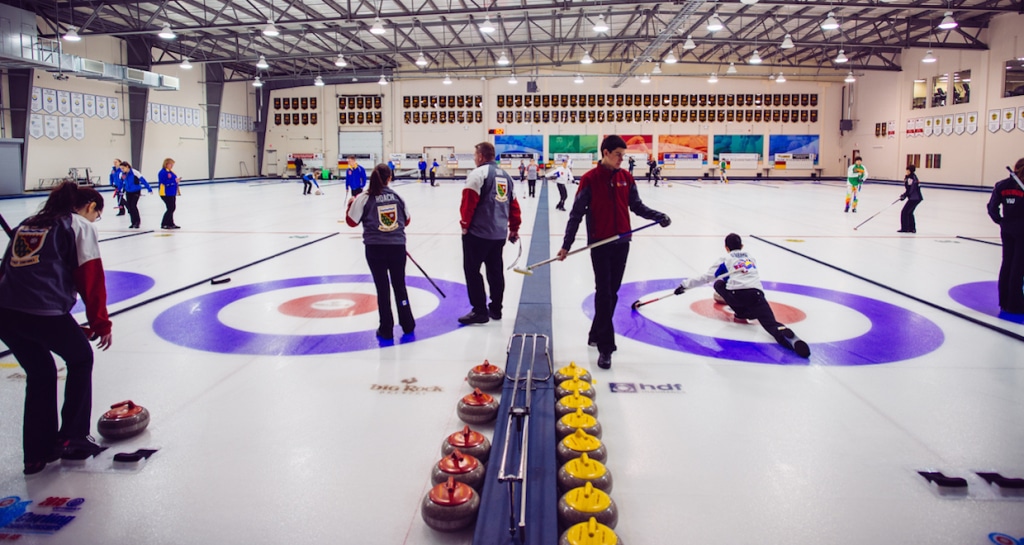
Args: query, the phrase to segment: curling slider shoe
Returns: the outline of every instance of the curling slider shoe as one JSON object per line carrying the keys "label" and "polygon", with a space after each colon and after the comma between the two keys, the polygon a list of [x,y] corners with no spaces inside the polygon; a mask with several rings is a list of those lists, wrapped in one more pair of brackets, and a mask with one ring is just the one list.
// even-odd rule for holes
{"label": "curling slider shoe", "polygon": [[802,358],[809,358],[810,354],[810,350],[808,344],[797,336],[792,330],[784,326],[780,326],[780,331],[777,340],[778,344],[790,349]]}

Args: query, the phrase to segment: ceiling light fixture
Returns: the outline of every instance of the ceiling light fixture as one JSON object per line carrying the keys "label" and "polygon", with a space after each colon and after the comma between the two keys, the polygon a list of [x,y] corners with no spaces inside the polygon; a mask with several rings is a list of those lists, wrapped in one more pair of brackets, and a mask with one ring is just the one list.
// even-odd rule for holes
{"label": "ceiling light fixture", "polygon": [[753,5],[757,4],[759,0],[740,0],[741,3],[745,5]]}
{"label": "ceiling light fixture", "polygon": [[716,12],[708,20],[706,28],[709,32],[714,32],[722,30],[724,27],[724,25]]}
{"label": "ceiling light fixture", "polygon": [[953,17],[952,11],[946,11],[943,18],[938,26],[939,29],[946,30],[951,30],[958,27],[958,23]]}
{"label": "ceiling light fixture", "polygon": [[599,14],[596,21],[593,26],[593,31],[597,33],[603,33],[608,32],[610,28],[606,22],[603,14]]}
{"label": "ceiling light fixture", "polygon": [[730,62],[726,74],[735,74],[738,72],[733,62]]}
{"label": "ceiling light fixture", "polygon": [[336,67],[344,67],[348,64],[346,60],[345,59],[343,54],[339,53],[337,58],[334,63]]}
{"label": "ceiling light fixture", "polygon": [[69,26],[66,32],[63,36],[63,39],[70,42],[77,42],[82,40],[81,36],[77,32],[77,27],[73,26]]}
{"label": "ceiling light fixture", "polygon": [[785,77],[781,71],[775,80],[776,83],[784,83],[787,81]]}
{"label": "ceiling light fixture", "polygon": [[514,73],[512,73],[510,78],[508,81],[508,83],[512,85],[516,85],[518,82]]}
{"label": "ceiling light fixture", "polygon": [[574,83],[579,84],[580,84],[584,83],[584,79],[581,74],[577,74],[574,80]]}
{"label": "ceiling light fixture", "polygon": [[848,62],[849,60],[845,53],[843,49],[840,49],[840,50],[838,54],[834,60],[834,62],[840,64]]}
{"label": "ceiling light fixture", "polygon": [[266,25],[262,31],[262,35],[269,37],[274,37],[279,36],[280,33],[272,21],[268,21],[267,25]]}
{"label": "ceiling light fixture", "polygon": [[590,56],[589,52],[585,52],[583,56],[580,61],[583,64],[592,64],[595,60]]}
{"label": "ceiling light fixture", "polygon": [[748,59],[748,63],[753,64],[761,64],[762,60],[757,50],[754,50],[754,51],[749,60]]}
{"label": "ceiling light fixture", "polygon": [[171,28],[170,23],[165,23],[162,28],[158,34],[159,37],[166,40],[172,40],[176,38],[176,35]]}
{"label": "ceiling light fixture", "polygon": [[260,55],[258,60],[256,64],[256,67],[260,69],[265,69],[269,68],[269,65],[264,55]]}
{"label": "ceiling light fixture", "polygon": [[768,77],[768,78],[770,81],[774,81],[776,77],[775,73],[771,73]]}
{"label": "ceiling light fixture", "polygon": [[829,31],[839,29],[840,25],[836,19],[833,12],[829,12],[825,20],[821,23],[820,28],[823,30]]}
{"label": "ceiling light fixture", "polygon": [[665,58],[663,62],[664,62],[668,64],[672,64],[676,63],[678,59],[675,57],[674,52],[670,51],[669,51]]}
{"label": "ceiling light fixture", "polygon": [[252,84],[253,86],[258,88],[263,86],[263,82],[261,80],[259,76],[256,76]]}
{"label": "ceiling light fixture", "polygon": [[446,85],[450,85],[453,83],[449,75],[446,74],[442,83]]}
{"label": "ceiling light fixture", "polygon": [[189,70],[193,68],[193,66],[190,62],[189,58],[185,57],[179,67],[186,70]]}
{"label": "ceiling light fixture", "polygon": [[421,51],[418,58],[415,62],[416,65],[422,67],[426,67],[429,63],[422,52]]}
{"label": "ceiling light fixture", "polygon": [[847,83],[852,83],[856,81],[856,79],[852,71],[850,71],[844,80]]}
{"label": "ceiling light fixture", "polygon": [[648,74],[644,73],[640,80],[641,84],[648,84],[652,81],[651,80]]}
{"label": "ceiling light fixture", "polygon": [[683,49],[686,50],[691,50],[696,49],[697,46],[692,38],[692,35],[688,35],[686,41],[684,42]]}
{"label": "ceiling light fixture", "polygon": [[493,33],[496,29],[491,22],[488,15],[486,16],[484,22],[480,24],[478,28],[479,28],[480,32],[487,34]]}
{"label": "ceiling light fixture", "polygon": [[508,65],[511,63],[503,50],[497,61],[497,64],[503,66]]}
{"label": "ceiling light fixture", "polygon": [[371,27],[369,31],[371,34],[378,35],[382,35],[387,32],[381,21],[379,17],[377,17],[374,23]]}
{"label": "ceiling light fixture", "polygon": [[384,86],[388,84],[388,82],[385,76],[382,74],[379,81],[378,82],[379,85]]}
{"label": "ceiling light fixture", "polygon": [[926,53],[921,62],[926,63],[936,63],[937,59],[930,48]]}
{"label": "ceiling light fixture", "polygon": [[781,49],[790,49],[795,47],[795,46],[791,38],[791,35],[787,33],[784,37],[782,44],[780,46]]}
{"label": "ceiling light fixture", "polygon": [[662,70],[660,66],[660,63],[656,63],[655,66],[652,71],[652,74],[661,74]]}
{"label": "ceiling light fixture", "polygon": [[314,80],[314,85],[320,87],[324,86],[325,84],[321,76],[316,76]]}
{"label": "ceiling light fixture", "polygon": [[718,78],[716,73],[711,73],[711,75],[707,81],[710,83],[716,83],[718,82]]}

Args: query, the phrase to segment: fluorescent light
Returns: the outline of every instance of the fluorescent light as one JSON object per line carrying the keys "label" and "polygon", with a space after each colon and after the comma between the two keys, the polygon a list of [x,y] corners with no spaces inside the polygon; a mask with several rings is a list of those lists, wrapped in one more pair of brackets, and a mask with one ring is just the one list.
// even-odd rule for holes
{"label": "fluorescent light", "polygon": [[489,18],[489,16],[486,16],[484,22],[478,26],[480,32],[487,34],[492,33],[496,30]]}
{"label": "fluorescent light", "polygon": [[265,69],[269,68],[269,65],[264,55],[260,55],[260,56],[256,64],[256,67],[260,69]]}
{"label": "fluorescent light", "polygon": [[839,63],[845,63],[849,61],[848,57],[845,54],[843,49],[840,49],[840,50],[837,56],[834,60],[834,62]]}
{"label": "fluorescent light", "polygon": [[419,55],[419,57],[415,62],[416,65],[421,67],[425,67],[429,64],[422,51]]}
{"label": "fluorescent light", "polygon": [[827,31],[834,30],[838,29],[840,25],[836,19],[833,12],[829,12],[825,20],[821,23],[820,28]]}
{"label": "fluorescent light", "polygon": [[852,71],[850,71],[844,80],[847,83],[852,83],[856,81],[856,79]]}
{"label": "fluorescent light", "polygon": [[339,53],[337,59],[336,59],[334,64],[339,67],[343,67],[347,66],[347,62],[345,59],[343,54]]}
{"label": "fluorescent light", "polygon": [[953,13],[950,11],[946,11],[942,20],[938,26],[939,29],[946,30],[950,30],[956,28],[958,25],[957,21],[953,18]]}
{"label": "fluorescent light", "polygon": [[640,81],[643,84],[647,84],[651,82],[649,75],[645,73],[641,78]]}
{"label": "fluorescent light", "polygon": [[577,74],[574,80],[574,83],[579,84],[585,83],[584,82],[584,80],[581,74]]}
{"label": "fluorescent light", "polygon": [[179,64],[180,68],[187,70],[192,69],[193,65],[190,62],[188,57],[185,57],[180,65]]}
{"label": "fluorescent light", "polygon": [[580,62],[583,64],[590,64],[594,62],[593,58],[590,56],[589,52],[585,52],[583,57],[581,58]]}
{"label": "fluorescent light", "polygon": [[735,74],[738,72],[733,62],[730,62],[729,66],[726,72],[728,74]]}
{"label": "fluorescent light", "polygon": [[446,85],[450,85],[453,83],[449,75],[446,74],[446,75],[442,83]]}
{"label": "fluorescent light", "polygon": [[655,66],[652,71],[652,74],[661,74],[662,70],[660,66],[660,63],[656,63]]}
{"label": "fluorescent light", "polygon": [[388,82],[385,76],[382,74],[379,81],[378,80],[378,84],[384,86],[388,84]]}
{"label": "fluorescent light", "polygon": [[256,76],[252,84],[253,86],[258,88],[263,86],[263,82],[261,81],[260,77]]}
{"label": "fluorescent light", "polygon": [[669,51],[665,58],[664,57],[664,62],[668,64],[673,64],[677,62],[677,59],[672,51]]}
{"label": "fluorescent light", "polygon": [[724,26],[722,22],[717,13],[714,13],[708,20],[706,28],[709,32],[714,32],[722,30]]}
{"label": "fluorescent light", "polygon": [[782,44],[780,46],[781,49],[790,49],[795,47],[795,46],[791,38],[791,35],[787,33],[784,37]]}
{"label": "fluorescent light", "polygon": [[599,14],[596,22],[594,23],[593,28],[594,32],[599,33],[603,33],[608,32],[610,28],[606,22],[603,14]]}
{"label": "fluorescent light", "polygon": [[710,83],[717,83],[718,81],[717,74],[713,72],[707,81]]}
{"label": "fluorescent light", "polygon": [[264,36],[271,37],[277,37],[280,33],[272,21],[268,21],[267,25],[264,28],[262,32]]}
{"label": "fluorescent light", "polygon": [[316,76],[314,80],[314,85],[320,87],[324,86],[325,84],[321,76]]}
{"label": "fluorescent light", "polygon": [[370,33],[376,35],[382,35],[386,33],[386,30],[378,16],[373,24],[370,29]]}
{"label": "fluorescent light", "polygon": [[170,23],[165,23],[162,28],[158,34],[159,37],[166,40],[172,40],[176,38],[176,35],[171,28]]}
{"label": "fluorescent light", "polygon": [[77,42],[82,40],[81,36],[77,32],[77,27],[73,26],[69,26],[66,32],[63,36],[64,40],[72,42]]}
{"label": "fluorescent light", "polygon": [[761,64],[762,61],[757,50],[754,50],[754,51],[749,60],[747,61],[751,64]]}
{"label": "fluorescent light", "polygon": [[500,65],[504,66],[510,64],[510,62],[504,51],[503,50],[497,61],[497,64]]}
{"label": "fluorescent light", "polygon": [[692,35],[688,35],[683,47],[684,50],[692,50],[696,48],[697,47],[693,39],[692,40]]}
{"label": "fluorescent light", "polygon": [[925,56],[923,57],[921,62],[926,63],[934,63],[938,60],[937,59],[934,55],[932,50],[928,50]]}
{"label": "fluorescent light", "polygon": [[784,83],[788,80],[786,80],[784,75],[780,72],[776,79],[775,80],[776,83]]}

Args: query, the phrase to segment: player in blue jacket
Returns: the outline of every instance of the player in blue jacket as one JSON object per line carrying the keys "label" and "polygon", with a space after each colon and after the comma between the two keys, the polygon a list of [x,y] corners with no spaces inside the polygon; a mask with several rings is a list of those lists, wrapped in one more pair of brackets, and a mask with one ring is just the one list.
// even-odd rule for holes
{"label": "player in blue jacket", "polygon": [[354,156],[348,156],[348,167],[345,174],[346,188],[351,191],[353,198],[361,193],[367,182],[367,178],[365,170],[362,166],[358,165]]}
{"label": "player in blue jacket", "polygon": [[113,161],[113,165],[112,170],[109,176],[109,183],[114,189],[113,199],[117,205],[119,212],[115,215],[120,216],[125,215],[125,203],[121,178],[122,173],[120,168],[121,160],[116,157]]}
{"label": "player in blue jacket", "polygon": [[307,195],[312,193],[313,189],[312,188],[315,184],[316,188],[316,193],[320,195],[320,188],[315,176],[310,172],[306,172],[301,178],[304,186],[303,195]]}
{"label": "player in blue jacket", "polygon": [[120,166],[122,174],[121,177],[122,187],[126,198],[129,217],[131,222],[129,228],[135,229],[139,228],[141,219],[138,208],[138,201],[141,195],[141,191],[144,186],[148,191],[150,195],[154,192],[146,180],[139,171],[132,169],[131,165],[127,162],[122,162]]}

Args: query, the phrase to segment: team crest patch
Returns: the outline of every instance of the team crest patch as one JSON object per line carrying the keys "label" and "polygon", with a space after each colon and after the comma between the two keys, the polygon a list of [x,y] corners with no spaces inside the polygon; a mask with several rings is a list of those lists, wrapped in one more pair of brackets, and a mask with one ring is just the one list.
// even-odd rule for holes
{"label": "team crest patch", "polygon": [[10,262],[11,266],[16,267],[26,266],[35,264],[39,262],[39,253],[43,246],[49,229],[37,229],[22,227],[17,231],[12,249],[12,254]]}
{"label": "team crest patch", "polygon": [[381,205],[377,207],[379,221],[379,225],[378,229],[383,232],[388,232],[393,231],[398,228],[398,205],[396,204]]}
{"label": "team crest patch", "polygon": [[495,197],[496,201],[503,203],[507,201],[508,197],[508,181],[496,181],[496,193]]}

